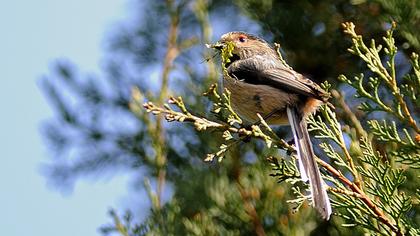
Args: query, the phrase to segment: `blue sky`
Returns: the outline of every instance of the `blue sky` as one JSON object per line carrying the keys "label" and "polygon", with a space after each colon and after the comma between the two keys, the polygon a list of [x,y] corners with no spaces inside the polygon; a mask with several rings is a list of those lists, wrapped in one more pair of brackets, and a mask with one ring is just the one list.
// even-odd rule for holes
{"label": "blue sky", "polygon": [[64,196],[46,185],[46,179],[40,173],[40,163],[48,161],[48,151],[44,145],[39,130],[41,121],[53,116],[37,84],[41,76],[47,72],[55,58],[67,58],[79,65],[82,71],[91,72],[98,72],[100,59],[103,49],[103,38],[110,26],[124,18],[127,13],[128,4],[127,0],[78,0],[66,1],[62,0],[12,1],[0,0],[0,106],[2,110],[0,114],[0,210],[0,235],[16,236],[25,235],[55,235],[66,236],[99,235],[97,227],[110,221],[106,214],[108,207],[117,207],[123,205],[122,197],[127,193],[127,175],[106,181],[78,181],[72,194]]}

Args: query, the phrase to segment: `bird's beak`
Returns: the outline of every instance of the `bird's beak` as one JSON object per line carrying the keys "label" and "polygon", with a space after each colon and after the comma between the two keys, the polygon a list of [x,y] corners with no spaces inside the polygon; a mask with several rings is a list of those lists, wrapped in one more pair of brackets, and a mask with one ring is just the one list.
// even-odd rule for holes
{"label": "bird's beak", "polygon": [[206,44],[206,47],[209,48],[213,48],[219,50],[223,49],[225,46],[225,44],[219,41],[213,44]]}

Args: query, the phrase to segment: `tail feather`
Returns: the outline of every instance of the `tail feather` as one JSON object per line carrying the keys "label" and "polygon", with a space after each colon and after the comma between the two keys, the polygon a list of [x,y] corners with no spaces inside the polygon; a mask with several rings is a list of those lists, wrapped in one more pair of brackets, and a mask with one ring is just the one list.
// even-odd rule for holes
{"label": "tail feather", "polygon": [[324,219],[328,220],[332,212],[330,202],[326,190],[324,186],[324,182],[320,174],[316,161],[308,131],[306,122],[304,118],[301,113],[296,108],[292,107],[288,107],[287,110],[288,119],[291,126],[294,137],[295,143],[297,149],[299,168],[302,178],[302,180],[306,182],[309,178],[309,185],[310,183],[312,201],[314,206]]}

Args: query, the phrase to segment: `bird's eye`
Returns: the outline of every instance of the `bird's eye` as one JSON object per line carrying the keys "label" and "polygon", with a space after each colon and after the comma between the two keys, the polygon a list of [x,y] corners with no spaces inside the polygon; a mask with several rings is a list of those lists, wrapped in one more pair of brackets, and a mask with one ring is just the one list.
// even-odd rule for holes
{"label": "bird's eye", "polygon": [[246,36],[242,35],[239,36],[239,41],[241,42],[245,42],[246,40]]}

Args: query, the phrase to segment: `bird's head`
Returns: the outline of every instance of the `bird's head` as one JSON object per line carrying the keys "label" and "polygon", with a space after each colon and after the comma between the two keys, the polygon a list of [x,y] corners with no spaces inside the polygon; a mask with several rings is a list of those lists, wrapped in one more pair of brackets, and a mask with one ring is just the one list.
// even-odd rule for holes
{"label": "bird's head", "polygon": [[241,59],[246,59],[252,56],[257,55],[264,55],[268,53],[272,53],[274,51],[271,47],[267,42],[262,39],[258,37],[244,32],[235,31],[224,34],[219,41],[214,44],[208,45],[208,47],[216,49],[222,51],[222,57],[227,56],[231,62]]}

